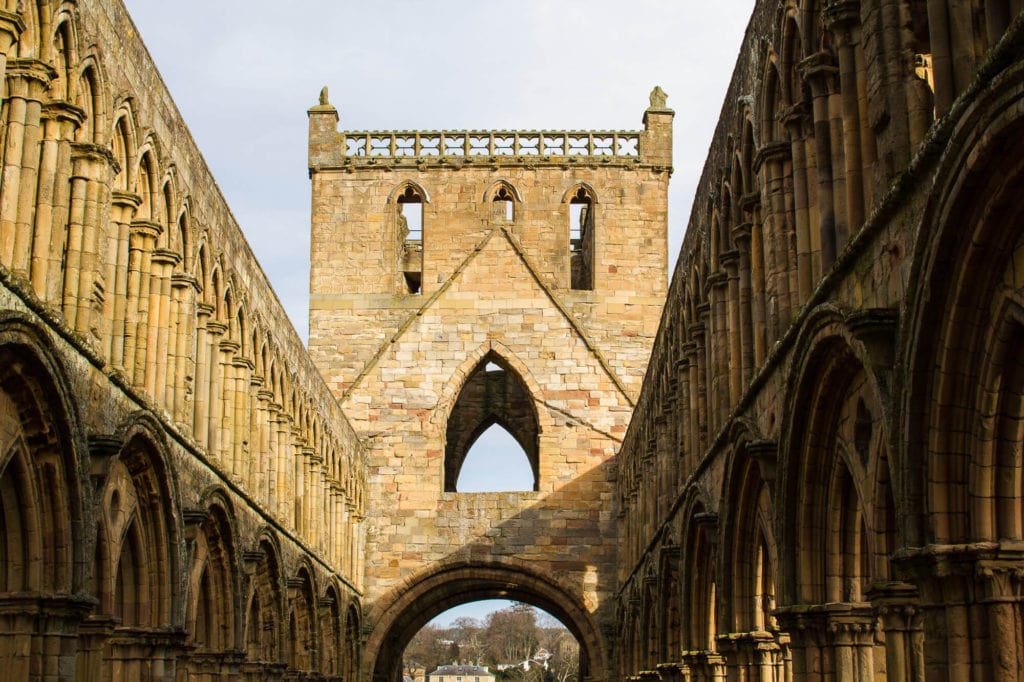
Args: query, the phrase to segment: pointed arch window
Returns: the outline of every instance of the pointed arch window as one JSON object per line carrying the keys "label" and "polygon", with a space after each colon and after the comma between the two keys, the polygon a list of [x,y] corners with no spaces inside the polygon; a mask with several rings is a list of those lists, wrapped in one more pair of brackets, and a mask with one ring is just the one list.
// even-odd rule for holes
{"label": "pointed arch window", "polygon": [[493,216],[497,221],[511,222],[514,220],[515,212],[515,198],[511,190],[506,185],[501,185],[494,194],[491,200],[493,205]]}
{"label": "pointed arch window", "polygon": [[584,187],[580,187],[571,197],[569,203],[569,251],[571,288],[577,290],[592,290],[594,286],[593,274],[594,270],[595,229],[594,210],[594,196]]}
{"label": "pointed arch window", "polygon": [[423,248],[423,212],[424,196],[413,186],[408,184],[397,199],[398,211],[398,234],[400,242],[400,265],[407,292],[411,294],[420,294],[422,290]]}
{"label": "pointed arch window", "polygon": [[[444,476],[444,491],[457,493],[459,479],[471,450],[476,458],[478,454],[486,458],[498,456],[493,447],[485,447],[477,454],[475,446],[503,431],[507,432],[506,444],[514,451],[521,451],[531,472],[525,477],[530,481],[529,490],[539,490],[539,426],[533,399],[523,379],[499,356],[492,352],[482,359],[467,379],[449,417],[446,433]],[[492,427],[498,427],[496,432],[491,432]]]}

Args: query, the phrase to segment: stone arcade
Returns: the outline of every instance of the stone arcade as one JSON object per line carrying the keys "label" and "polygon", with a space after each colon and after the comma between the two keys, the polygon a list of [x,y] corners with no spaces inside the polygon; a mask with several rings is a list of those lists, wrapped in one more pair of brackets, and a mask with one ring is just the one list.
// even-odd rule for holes
{"label": "stone arcade", "polygon": [[[3,159],[0,174],[0,668],[10,680],[318,679],[393,682],[407,638],[432,616],[462,601],[508,595],[558,614],[579,638],[586,680],[788,681],[1007,680],[1024,676],[1024,2],[1017,0],[765,0],[757,2],[704,170],[675,274],[667,278],[666,211],[673,114],[656,88],[639,131],[343,131],[326,92],[309,112],[313,243],[310,350],[293,332],[118,0],[0,0]],[[472,442],[497,423],[521,443],[534,473],[533,491],[461,494],[455,483]]]}

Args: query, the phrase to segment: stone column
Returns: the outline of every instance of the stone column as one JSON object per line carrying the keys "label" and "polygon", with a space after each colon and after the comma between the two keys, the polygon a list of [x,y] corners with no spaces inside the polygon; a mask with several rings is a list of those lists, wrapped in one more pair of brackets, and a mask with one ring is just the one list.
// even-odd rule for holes
{"label": "stone column", "polygon": [[924,679],[924,668],[923,661],[924,639],[923,626],[916,588],[906,583],[889,582],[882,585],[875,586],[868,592],[867,597],[874,606],[885,641],[886,670],[887,682],[919,682]]}
{"label": "stone column", "polygon": [[752,295],[751,308],[751,322],[753,366],[755,370],[763,365],[767,352],[766,340],[767,336],[765,261],[765,238],[761,213],[761,203],[759,194],[749,203],[751,232],[750,243],[750,266]]}
{"label": "stone column", "polygon": [[277,446],[274,455],[277,465],[277,483],[272,508],[276,509],[279,520],[288,528],[294,528],[294,521],[293,506],[291,502],[293,491],[293,469],[294,465],[290,439],[290,430],[291,418],[284,408],[280,408],[275,423],[277,436],[276,441]]}
{"label": "stone column", "polygon": [[168,382],[168,373],[173,377],[173,348],[169,334],[172,325],[171,312],[171,279],[174,267],[180,262],[181,257],[178,253],[165,249],[154,249],[151,259],[152,266],[150,295],[146,366],[146,390],[156,403],[164,405],[168,412],[173,412],[173,403],[165,402]]}
{"label": "stone column", "polygon": [[214,308],[208,304],[200,302],[196,304],[196,332],[194,349],[196,370],[195,375],[195,399],[193,403],[194,410],[192,415],[193,435],[199,445],[209,451],[209,408],[211,373],[210,368],[210,341],[208,337],[208,327]]}
{"label": "stone column", "polygon": [[1024,552],[1018,549],[1008,551],[1002,550],[981,559],[977,562],[975,571],[979,609],[987,623],[988,634],[986,643],[992,659],[987,664],[992,668],[986,672],[981,661],[975,662],[973,678],[980,679],[987,673],[989,680],[1017,679],[1024,664],[1024,651],[1022,647],[1021,622],[1022,606],[1024,602]]}
{"label": "stone column", "polygon": [[231,369],[234,378],[233,385],[233,398],[229,405],[232,411],[232,439],[231,472],[236,481],[244,482],[248,469],[247,462],[253,450],[253,416],[249,408],[250,404],[249,393],[254,365],[250,358],[236,355],[232,358]]}
{"label": "stone column", "polygon": [[728,356],[726,369],[729,380],[729,401],[723,418],[727,417],[732,408],[738,403],[743,393],[744,384],[743,377],[742,342],[743,334],[741,321],[742,307],[740,289],[741,285],[739,267],[740,255],[738,249],[721,254],[720,261],[727,277],[727,295],[726,299]]}
{"label": "stone column", "polygon": [[168,386],[167,401],[173,408],[171,413],[176,424],[190,426],[195,386],[196,360],[190,349],[195,347],[192,335],[193,327],[191,323],[195,316],[196,307],[195,300],[198,293],[198,284],[192,275],[176,271],[172,276],[173,357],[174,372]]}
{"label": "stone column", "polygon": [[[305,458],[302,454],[303,443],[300,427],[298,420],[299,415],[296,413],[291,415],[290,428],[290,457],[293,465],[289,468],[290,482],[289,490],[291,498],[297,500],[301,494],[305,505],[309,504],[308,492],[307,465]],[[293,520],[293,527],[297,527],[300,522],[300,518],[306,518],[309,510],[298,504],[291,504],[290,509]],[[302,479],[301,485],[299,479],[300,475]],[[309,532],[307,526],[305,532]]]}
{"label": "stone column", "polygon": [[243,467],[243,476],[246,489],[258,502],[262,502],[261,494],[261,462],[264,451],[264,416],[263,401],[259,398],[264,382],[264,378],[256,372],[255,366],[249,377],[249,383],[247,393],[249,418],[248,451],[246,460]]}
{"label": "stone column", "polygon": [[727,304],[728,288],[728,276],[726,272],[719,270],[708,275],[707,280],[710,311],[710,330],[708,347],[710,367],[709,424],[709,437],[717,433],[721,427],[728,413],[730,398],[728,365],[729,347],[729,336]]}
{"label": "stone column", "polygon": [[33,59],[12,59],[7,62],[6,134],[1,186],[6,190],[0,196],[0,262],[22,277],[28,278],[32,248],[32,215],[34,211],[40,159],[41,117],[43,100],[50,81],[55,75],[52,68],[43,62]]}
{"label": "stone column", "polygon": [[206,323],[204,335],[208,346],[201,350],[205,357],[207,378],[206,401],[196,405],[206,413],[202,421],[207,428],[205,440],[209,456],[215,461],[221,461],[221,423],[223,415],[223,390],[221,360],[221,339],[227,330],[227,326],[222,322],[210,319]]}
{"label": "stone column", "polygon": [[856,54],[860,31],[860,0],[834,0],[826,8],[824,15],[826,24],[835,37],[838,55],[839,90],[842,114],[842,131],[847,217],[846,223],[850,233],[855,233],[863,225],[866,209],[863,177],[862,134],[864,127],[861,120],[859,88],[862,77],[859,72]]}
{"label": "stone column", "polygon": [[685,390],[687,395],[687,406],[686,410],[687,426],[685,430],[685,450],[686,460],[683,468],[692,472],[700,455],[700,416],[699,411],[700,391],[697,362],[698,352],[695,340],[683,344],[682,348],[686,362]]}
{"label": "stone column", "polygon": [[676,422],[676,440],[674,444],[674,452],[679,462],[676,469],[677,473],[676,490],[680,489],[683,477],[690,469],[688,463],[692,455],[690,438],[691,434],[690,427],[692,416],[692,392],[690,384],[690,343],[681,343],[679,350],[680,357],[676,360],[676,370],[678,388],[676,401],[677,409],[675,418]]}
{"label": "stone column", "polygon": [[131,223],[129,238],[129,254],[128,295],[126,325],[125,360],[127,373],[133,384],[139,386],[146,386],[147,354],[147,344],[150,324],[149,309],[151,304],[150,291],[152,280],[152,253],[162,228],[159,224],[146,220],[136,220]]}
{"label": "stone column", "polygon": [[772,142],[759,149],[755,166],[764,169],[764,186],[768,205],[763,226],[765,249],[765,283],[766,342],[765,354],[774,341],[778,340],[791,321],[790,312],[788,227],[785,212],[785,186],[784,167],[791,155],[790,143],[785,142]]}
{"label": "stone column", "polygon": [[70,172],[70,141],[82,120],[81,110],[61,102],[51,102],[44,107],[42,115],[42,137],[40,154],[38,188],[33,222],[30,270],[33,289],[38,297],[53,302],[51,295],[57,293],[52,282],[62,279],[51,272],[52,266],[59,270],[64,248],[63,224],[66,218],[66,199],[62,202],[57,199],[61,194],[65,194]]}
{"label": "stone column", "polygon": [[257,497],[266,508],[270,509],[273,482],[276,478],[273,465],[273,429],[272,425],[274,417],[273,410],[273,393],[261,387],[257,392],[258,408],[258,434],[259,442],[254,459],[257,464],[257,472],[254,484],[258,492]]}
{"label": "stone column", "polygon": [[128,335],[127,327],[129,262],[130,254],[130,226],[142,199],[136,195],[118,191],[112,193],[110,234],[107,243],[107,266],[105,280],[109,289],[104,305],[104,317],[108,322],[107,338],[109,339],[108,356],[112,366],[126,374],[128,365],[126,361],[125,346]]}
{"label": "stone column", "polygon": [[801,102],[789,108],[784,114],[782,121],[790,137],[793,181],[793,197],[792,202],[796,249],[796,277],[797,283],[795,294],[800,305],[809,299],[816,282],[821,276],[820,251],[820,236],[813,233],[811,227],[812,219],[808,183],[807,136],[807,115],[805,103]]}
{"label": "stone column", "polygon": [[708,409],[709,405],[708,394],[708,366],[707,353],[705,345],[705,334],[706,326],[704,321],[707,317],[708,307],[705,303],[698,306],[699,321],[691,326],[691,332],[695,345],[695,353],[696,381],[693,385],[697,388],[698,428],[697,432],[698,446],[695,452],[695,461],[699,461],[707,448],[708,440]]}
{"label": "stone column", "polygon": [[309,463],[303,448],[297,448],[295,452],[291,468],[294,484],[294,493],[290,496],[294,503],[292,511],[294,515],[294,527],[299,535],[308,539],[310,528],[308,524],[311,501],[309,497],[310,483],[308,478],[309,474]]}
{"label": "stone column", "polygon": [[876,614],[869,603],[830,603],[781,609],[777,613],[784,629],[792,635],[794,679],[800,681],[806,680],[829,679],[839,682],[873,682],[875,674],[873,656],[875,641]]}
{"label": "stone column", "polygon": [[330,516],[327,495],[326,496],[327,475],[324,465],[324,458],[311,448],[306,448],[310,451],[308,456],[311,464],[312,474],[311,479],[312,487],[311,502],[311,537],[310,541],[319,552],[324,553],[326,549],[325,534],[330,528]]}
{"label": "stone column", "polygon": [[819,227],[821,242],[821,265],[823,274],[829,270],[843,245],[841,234],[846,231],[845,217],[841,209],[845,202],[845,193],[842,189],[842,176],[833,165],[833,135],[830,105],[830,99],[835,90],[834,80],[837,70],[833,65],[831,54],[827,52],[819,52],[804,59],[798,67],[810,87],[812,95],[812,112],[815,146],[815,160],[817,175],[817,201],[819,213]]}
{"label": "stone column", "polygon": [[[73,173],[73,149],[88,146],[73,144],[75,134],[81,124],[80,111],[73,107],[62,107],[52,110],[57,127],[55,170],[49,200],[42,196],[37,203],[36,230],[37,234],[33,257],[33,276],[37,291],[42,290],[41,296],[56,307],[61,306],[66,269],[67,230],[70,207],[71,177]],[[109,150],[95,145],[91,145],[93,153],[104,158],[108,172],[104,173],[99,169],[99,176],[105,181],[113,164],[113,157]],[[103,316],[102,332],[107,333],[107,318]],[[49,235],[48,240],[43,236],[44,232]],[[35,261],[37,252],[40,260]]]}
{"label": "stone column", "polygon": [[738,260],[737,267],[738,280],[737,285],[738,333],[740,355],[739,360],[740,382],[742,387],[749,385],[754,373],[753,310],[751,247],[751,223],[740,223],[733,231],[733,240],[737,247]]}
{"label": "stone column", "polygon": [[88,179],[86,186],[82,216],[81,258],[78,274],[78,306],[79,312],[76,318],[76,331],[83,336],[92,336],[94,341],[99,342],[101,324],[97,324],[96,317],[101,314],[100,302],[97,297],[97,283],[102,287],[102,256],[101,237],[104,233],[100,221],[106,218],[104,212],[109,204],[108,170],[114,161],[108,149],[89,144],[73,144],[73,163],[83,158],[83,167]]}
{"label": "stone column", "polygon": [[218,447],[223,472],[230,477],[234,468],[235,418],[235,399],[236,385],[233,359],[240,349],[240,345],[235,339],[223,338],[217,346],[218,352],[217,356],[219,375],[218,389],[212,396],[216,411]]}

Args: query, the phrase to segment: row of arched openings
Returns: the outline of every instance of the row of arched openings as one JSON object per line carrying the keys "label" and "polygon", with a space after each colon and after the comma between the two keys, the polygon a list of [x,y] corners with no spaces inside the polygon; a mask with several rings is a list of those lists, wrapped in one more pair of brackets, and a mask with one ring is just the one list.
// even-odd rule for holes
{"label": "row of arched openings", "polygon": [[[429,244],[424,240],[430,229],[425,230],[425,221],[430,222],[429,210],[425,215],[424,206],[430,203],[429,195],[421,185],[407,180],[392,191],[390,201],[395,207],[394,213],[397,226],[399,271],[403,281],[403,291],[410,294],[422,294],[423,253],[429,253]],[[595,219],[597,200],[596,193],[589,185],[582,183],[568,190],[561,201],[568,206],[567,241],[568,287],[575,290],[594,290],[596,235]],[[524,201],[518,190],[507,181],[501,180],[492,184],[483,194],[482,204],[489,207],[491,223],[514,226]]]}
{"label": "row of arched openings", "polygon": [[269,528],[243,544],[232,496],[219,487],[204,491],[198,508],[182,510],[177,500],[185,476],[168,468],[164,433],[153,419],[139,413],[123,423],[116,436],[86,438],[76,421],[71,384],[50,352],[38,349],[45,335],[26,323],[9,321],[0,328],[0,600],[3,624],[0,651],[8,675],[27,679],[43,665],[97,679],[157,679],[177,666],[208,679],[228,679],[245,673],[257,680],[276,670],[320,674],[331,679],[356,679],[360,617],[358,604],[341,583],[320,577],[307,558],[286,572],[279,536]]}
{"label": "row of arched openings", "polygon": [[[817,665],[827,674],[865,679],[885,670],[885,660],[908,660],[904,674],[920,667],[905,654],[919,644],[885,632],[888,626],[901,633],[909,624],[879,621],[873,605],[902,595],[905,585],[898,580],[889,560],[896,548],[895,506],[890,481],[888,445],[877,386],[840,321],[822,321],[799,377],[781,447],[756,435],[747,426],[734,428],[722,490],[711,493],[693,485],[683,491],[680,512],[669,519],[651,552],[632,542],[629,550],[641,565],[619,597],[623,675],[672,665],[698,679],[714,679],[735,667],[761,679],[782,680]],[[654,513],[642,520],[643,504],[636,504],[626,512],[630,526],[643,538],[642,524],[660,525]],[[653,462],[635,474],[655,478]]]}

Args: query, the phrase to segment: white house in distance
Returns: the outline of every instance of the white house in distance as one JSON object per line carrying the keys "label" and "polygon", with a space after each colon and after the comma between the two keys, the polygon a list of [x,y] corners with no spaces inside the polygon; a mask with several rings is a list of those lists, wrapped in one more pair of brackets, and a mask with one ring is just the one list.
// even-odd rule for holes
{"label": "white house in distance", "polygon": [[425,682],[494,682],[495,676],[486,667],[471,665],[448,665],[442,666],[427,674]]}

